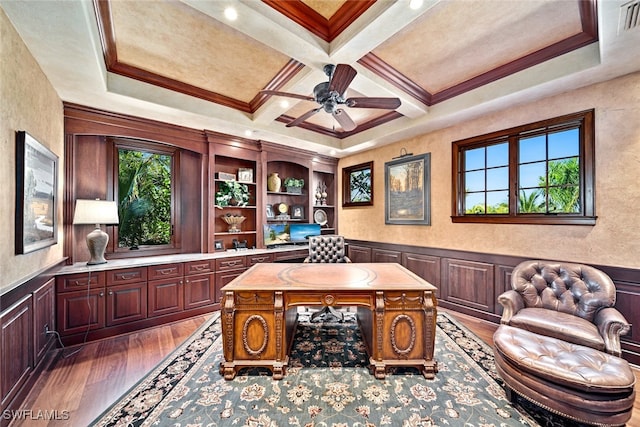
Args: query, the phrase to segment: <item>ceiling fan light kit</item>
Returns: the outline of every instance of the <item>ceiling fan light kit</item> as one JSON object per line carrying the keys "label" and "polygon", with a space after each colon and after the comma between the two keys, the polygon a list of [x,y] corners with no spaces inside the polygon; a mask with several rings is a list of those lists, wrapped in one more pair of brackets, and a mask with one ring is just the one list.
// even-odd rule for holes
{"label": "ceiling fan light kit", "polygon": [[309,118],[322,110],[332,115],[344,131],[350,132],[356,129],[357,125],[344,109],[338,107],[342,105],[352,108],[397,109],[401,104],[400,98],[362,97],[344,98],[345,92],[357,74],[356,70],[348,64],[326,64],[323,69],[329,80],[316,85],[313,90],[313,97],[302,95],[270,90],[264,90],[260,92],[269,95],[282,96],[317,102],[320,106],[309,111],[288,123],[287,127],[298,126]]}

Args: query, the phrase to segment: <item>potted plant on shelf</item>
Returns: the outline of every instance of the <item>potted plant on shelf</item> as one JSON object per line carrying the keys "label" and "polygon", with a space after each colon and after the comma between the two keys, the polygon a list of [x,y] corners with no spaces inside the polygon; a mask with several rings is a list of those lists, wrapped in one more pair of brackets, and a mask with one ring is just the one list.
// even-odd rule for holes
{"label": "potted plant on shelf", "polygon": [[300,194],[302,193],[302,189],[304,186],[304,179],[300,179],[289,177],[285,179],[284,184],[288,193],[296,194]]}
{"label": "potted plant on shelf", "polygon": [[230,206],[247,206],[249,199],[249,190],[247,185],[234,180],[220,182],[219,191],[217,191],[215,196],[216,206],[220,208]]}

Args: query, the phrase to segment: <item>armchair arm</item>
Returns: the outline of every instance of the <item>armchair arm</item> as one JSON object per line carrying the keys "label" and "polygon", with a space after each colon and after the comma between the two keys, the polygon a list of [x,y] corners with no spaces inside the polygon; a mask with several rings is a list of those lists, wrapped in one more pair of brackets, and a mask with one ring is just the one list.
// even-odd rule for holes
{"label": "armchair arm", "polygon": [[627,334],[630,330],[631,325],[626,320],[622,314],[617,309],[610,307],[601,309],[597,312],[594,318],[594,322],[604,340],[605,346],[607,353],[620,357],[621,355],[621,351],[620,336]]}
{"label": "armchair arm", "polygon": [[499,296],[498,299],[499,303],[503,306],[503,312],[500,323],[508,325],[512,316],[524,307],[524,302],[520,294],[514,290],[508,290]]}

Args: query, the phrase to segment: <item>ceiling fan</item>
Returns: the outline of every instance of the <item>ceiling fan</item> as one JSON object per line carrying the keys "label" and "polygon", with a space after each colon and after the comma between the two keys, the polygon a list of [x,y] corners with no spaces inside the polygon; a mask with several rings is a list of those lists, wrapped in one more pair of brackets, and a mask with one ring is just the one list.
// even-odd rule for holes
{"label": "ceiling fan", "polygon": [[348,64],[328,64],[323,67],[324,73],[329,77],[329,81],[317,84],[313,90],[314,97],[271,90],[263,90],[259,92],[269,95],[282,96],[318,102],[321,106],[309,111],[288,123],[285,127],[292,127],[300,124],[323,109],[332,115],[345,131],[353,131],[357,125],[339,105],[345,105],[354,108],[396,109],[402,104],[399,98],[372,97],[360,97],[344,98],[344,94],[358,72]]}

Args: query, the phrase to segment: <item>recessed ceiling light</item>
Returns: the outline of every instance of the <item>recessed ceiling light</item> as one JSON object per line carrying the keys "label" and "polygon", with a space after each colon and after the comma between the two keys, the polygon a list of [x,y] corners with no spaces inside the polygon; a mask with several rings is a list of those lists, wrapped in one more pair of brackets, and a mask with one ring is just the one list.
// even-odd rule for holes
{"label": "recessed ceiling light", "polygon": [[252,130],[245,130],[244,134],[246,134],[244,135],[248,137],[250,136],[254,133],[253,132]]}
{"label": "recessed ceiling light", "polygon": [[288,101],[284,100],[283,99],[280,103],[281,107],[284,108],[288,108],[290,105]]}
{"label": "recessed ceiling light", "polygon": [[227,7],[224,11],[225,18],[231,21],[235,21],[238,17],[237,11],[232,7]]}
{"label": "recessed ceiling light", "polygon": [[416,10],[423,6],[423,0],[410,0],[410,2],[409,6],[412,10]]}

